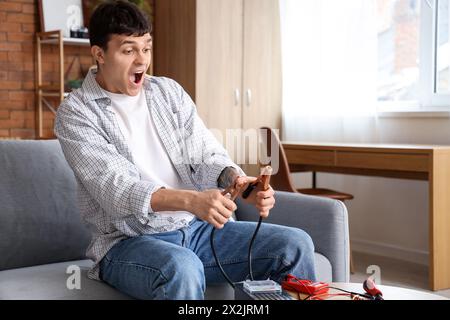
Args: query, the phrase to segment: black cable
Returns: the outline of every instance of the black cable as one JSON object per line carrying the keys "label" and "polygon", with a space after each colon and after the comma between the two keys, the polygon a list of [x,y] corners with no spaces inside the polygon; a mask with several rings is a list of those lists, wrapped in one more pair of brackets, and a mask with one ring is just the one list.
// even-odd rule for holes
{"label": "black cable", "polygon": [[259,182],[255,182],[251,184],[250,184],[242,194],[242,198],[244,199],[248,198],[250,194],[256,187],[258,183]]}
{"label": "black cable", "polygon": [[262,221],[262,217],[260,215],[259,220],[257,226],[250,242],[249,247],[248,258],[249,272],[251,280],[254,281],[252,266],[252,256],[251,258],[252,247],[257,234],[261,225]]}
{"label": "black cable", "polygon": [[[235,289],[235,285],[228,276],[224,270],[218,258],[215,250],[214,241],[214,234],[216,229],[213,227],[210,237],[210,242],[214,258],[222,274],[229,284]],[[262,217],[260,216],[257,226],[251,240],[249,245],[248,260],[249,272],[251,280],[254,281],[252,266],[252,259],[251,255],[252,249],[253,244],[260,227],[262,222]]]}
{"label": "black cable", "polygon": [[358,295],[369,299],[371,300],[374,300],[374,297],[370,295],[362,293],[358,293],[350,291],[345,290],[340,288],[329,286],[328,287],[329,289],[333,289],[350,294],[354,295]]}
{"label": "black cable", "polygon": [[235,285],[228,276],[222,267],[221,263],[220,263],[216,254],[214,243],[214,238],[215,228],[214,226],[211,232],[210,239],[210,241],[212,250],[216,263],[218,266],[221,272],[227,281],[233,288],[234,290],[235,286]]}
{"label": "black cable", "polygon": [[[214,239],[215,227],[213,227],[210,237],[210,242],[214,258],[222,274],[229,284],[235,289],[235,285],[228,276],[224,270],[217,256],[215,249],[214,243]],[[251,253],[253,244],[262,222],[262,217],[260,216],[258,223],[249,245],[248,259],[248,263],[250,276],[252,281],[254,280],[252,266],[252,262]],[[257,185],[257,183],[253,184],[250,184],[247,188],[243,193],[242,198],[246,199]]]}

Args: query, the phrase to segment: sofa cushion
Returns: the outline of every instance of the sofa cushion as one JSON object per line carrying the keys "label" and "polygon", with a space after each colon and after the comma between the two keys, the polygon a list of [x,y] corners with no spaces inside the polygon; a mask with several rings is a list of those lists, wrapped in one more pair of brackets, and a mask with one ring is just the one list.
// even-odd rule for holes
{"label": "sofa cushion", "polygon": [[[50,300],[75,300],[130,299],[130,298],[103,282],[92,280],[87,278],[87,271],[92,264],[92,260],[80,260],[74,261],[7,270],[0,272],[0,300],[7,299],[20,299],[33,300],[37,299]],[[80,281],[80,289],[68,289],[67,284],[73,285],[73,278],[74,272],[67,273],[68,267],[73,265],[79,267],[81,272]]]}
{"label": "sofa cushion", "polygon": [[58,262],[83,259],[91,237],[89,232],[82,222],[76,205],[76,181],[73,173],[67,163],[57,140],[50,141],[0,141],[0,270]]}
{"label": "sofa cushion", "polygon": [[331,283],[332,281],[332,267],[330,262],[326,257],[321,254],[317,253],[315,253],[315,264],[317,281],[323,281],[321,282]]}
{"label": "sofa cushion", "polygon": [[[104,300],[132,299],[130,297],[121,293],[104,282],[93,280],[87,278],[87,271],[92,264],[92,260],[78,260],[37,266],[0,271],[0,300],[14,299],[39,300]],[[234,293],[231,287],[227,284],[220,285],[208,285],[205,295],[205,299],[212,300],[230,300],[234,299]],[[318,279],[324,281],[331,278],[331,265],[325,257],[317,253],[315,254]],[[80,270],[80,289],[74,288],[68,290],[67,283],[73,287],[76,282],[73,281],[75,272],[67,267],[78,266]]]}

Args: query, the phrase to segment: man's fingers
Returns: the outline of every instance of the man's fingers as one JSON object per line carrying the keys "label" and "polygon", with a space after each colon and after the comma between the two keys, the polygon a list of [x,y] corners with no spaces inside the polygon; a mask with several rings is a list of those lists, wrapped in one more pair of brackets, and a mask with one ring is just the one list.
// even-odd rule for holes
{"label": "man's fingers", "polygon": [[258,191],[256,195],[256,200],[257,204],[262,205],[273,205],[275,202],[274,194],[275,194],[274,190],[271,188],[267,189],[269,190],[263,191]]}
{"label": "man's fingers", "polygon": [[237,205],[232,201],[228,199],[226,199],[227,201],[223,203],[224,209],[230,211],[231,213],[229,214],[232,214],[232,212],[236,211],[237,207]]}
{"label": "man's fingers", "polygon": [[212,217],[210,221],[208,221],[214,228],[218,229],[222,229],[224,225],[222,224],[221,224],[214,219]]}
{"label": "man's fingers", "polygon": [[237,189],[239,193],[244,191],[250,184],[258,180],[254,177],[239,177],[236,181],[235,185],[236,191]]}
{"label": "man's fingers", "polygon": [[269,214],[270,209],[271,209],[274,207],[275,203],[275,199],[272,195],[272,197],[264,198],[257,197],[256,207],[260,212],[260,216],[263,216],[261,217],[266,218]]}
{"label": "man's fingers", "polygon": [[222,229],[224,225],[228,222],[228,219],[227,219],[223,216],[221,214],[217,213],[217,214],[211,217],[211,223],[218,229]]}
{"label": "man's fingers", "polygon": [[268,198],[273,197],[275,193],[273,189],[271,188],[269,188],[269,189],[265,191],[261,191],[257,192],[257,198]]}
{"label": "man's fingers", "polygon": [[261,209],[272,209],[274,206],[275,202],[271,199],[264,199],[266,200],[259,201],[255,204],[256,208]]}
{"label": "man's fingers", "polygon": [[224,217],[216,210],[211,208],[208,212],[208,213],[204,220],[206,221],[218,229],[221,229],[228,220]]}
{"label": "man's fingers", "polygon": [[256,181],[258,179],[255,177],[250,177],[246,176],[244,177],[239,177],[237,178],[235,183],[236,185],[236,187],[243,187],[244,185],[249,184]]}
{"label": "man's fingers", "polygon": [[227,220],[232,216],[233,210],[234,212],[237,208],[236,204],[232,201],[228,199],[224,198],[222,202],[215,208],[218,214],[225,218]]}
{"label": "man's fingers", "polygon": [[274,204],[262,205],[256,204],[255,207],[260,211],[264,211],[272,209],[274,206]]}
{"label": "man's fingers", "polygon": [[262,218],[267,218],[269,215],[269,210],[263,210],[261,211],[260,209],[259,213]]}

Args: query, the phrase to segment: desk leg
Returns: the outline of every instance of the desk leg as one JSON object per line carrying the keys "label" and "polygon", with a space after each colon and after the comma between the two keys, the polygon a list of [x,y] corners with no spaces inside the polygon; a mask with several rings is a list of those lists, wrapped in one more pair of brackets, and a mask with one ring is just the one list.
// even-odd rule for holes
{"label": "desk leg", "polygon": [[444,150],[434,149],[432,160],[432,168],[430,168],[429,185],[429,257],[429,273],[430,289],[435,290],[450,289],[450,193],[450,151]]}

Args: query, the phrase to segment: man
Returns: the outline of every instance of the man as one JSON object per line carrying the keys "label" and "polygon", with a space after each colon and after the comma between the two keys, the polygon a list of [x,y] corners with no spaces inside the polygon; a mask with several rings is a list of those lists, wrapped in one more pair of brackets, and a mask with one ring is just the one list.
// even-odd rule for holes
{"label": "man", "polygon": [[[132,297],[143,299],[203,299],[206,283],[217,283],[225,281],[214,259],[210,244],[210,236],[213,228],[221,229],[215,236],[217,254],[225,270],[233,281],[244,281],[248,275],[248,244],[256,225],[249,222],[235,222],[230,218],[237,205],[220,191],[231,185],[242,192],[255,178],[245,176],[241,169],[231,161],[226,152],[206,128],[197,114],[192,100],[177,83],[170,79],[146,76],[150,64],[152,40],[150,26],[146,17],[135,5],[120,0],[101,4],[92,15],[89,26],[91,51],[97,63],[97,69],[90,70],[81,88],[71,93],[58,109],[55,131],[67,159],[75,174],[79,188],[78,202],[84,219],[92,230],[93,238],[86,255],[95,261],[88,277],[102,280]],[[253,247],[253,273],[256,279],[272,279],[280,282],[289,272],[301,278],[314,279],[313,245],[309,236],[301,230],[287,227],[263,224]],[[257,207],[262,217],[267,217],[275,202],[273,189],[264,191],[258,186],[245,201]]]}

